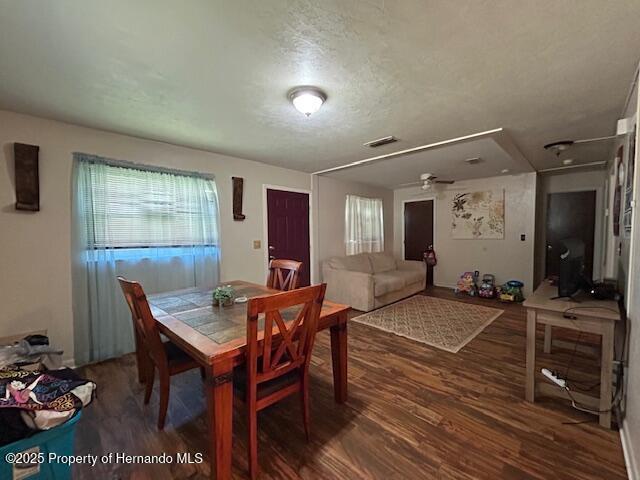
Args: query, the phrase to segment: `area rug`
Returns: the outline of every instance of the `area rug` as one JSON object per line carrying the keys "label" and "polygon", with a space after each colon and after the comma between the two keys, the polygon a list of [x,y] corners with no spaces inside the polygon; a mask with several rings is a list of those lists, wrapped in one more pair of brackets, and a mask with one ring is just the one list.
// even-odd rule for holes
{"label": "area rug", "polygon": [[361,323],[447,351],[455,354],[475,337],[501,314],[504,310],[479,305],[446,300],[422,295],[416,295],[407,299],[355,317],[354,321]]}

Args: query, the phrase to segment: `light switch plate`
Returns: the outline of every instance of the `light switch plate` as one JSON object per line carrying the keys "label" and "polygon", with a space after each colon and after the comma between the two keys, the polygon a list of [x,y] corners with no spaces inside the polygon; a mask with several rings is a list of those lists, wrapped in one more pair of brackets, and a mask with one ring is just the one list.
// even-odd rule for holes
{"label": "light switch plate", "polygon": [[261,241],[259,240],[254,240],[253,243],[253,248],[256,249],[260,249],[261,247]]}

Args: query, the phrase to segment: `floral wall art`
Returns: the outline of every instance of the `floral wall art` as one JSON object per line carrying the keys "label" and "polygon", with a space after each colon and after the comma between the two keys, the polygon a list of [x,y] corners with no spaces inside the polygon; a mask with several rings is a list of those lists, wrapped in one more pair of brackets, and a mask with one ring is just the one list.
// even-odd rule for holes
{"label": "floral wall art", "polygon": [[451,226],[452,238],[457,239],[504,239],[504,190],[494,190],[477,192],[459,193],[454,195],[452,203],[452,222]]}

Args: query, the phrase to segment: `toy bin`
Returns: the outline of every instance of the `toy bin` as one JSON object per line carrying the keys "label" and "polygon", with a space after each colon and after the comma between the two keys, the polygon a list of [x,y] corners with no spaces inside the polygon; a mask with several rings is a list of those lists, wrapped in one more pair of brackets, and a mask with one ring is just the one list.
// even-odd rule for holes
{"label": "toy bin", "polygon": [[[71,479],[71,467],[68,463],[56,462],[48,462],[49,454],[54,453],[58,455],[70,456],[74,454],[74,441],[76,425],[81,416],[81,412],[79,410],[73,417],[64,423],[49,430],[42,431],[31,436],[4,446],[0,448],[0,480],[62,480]],[[7,454],[18,454],[18,459],[33,460],[28,464],[14,464],[7,461]]]}

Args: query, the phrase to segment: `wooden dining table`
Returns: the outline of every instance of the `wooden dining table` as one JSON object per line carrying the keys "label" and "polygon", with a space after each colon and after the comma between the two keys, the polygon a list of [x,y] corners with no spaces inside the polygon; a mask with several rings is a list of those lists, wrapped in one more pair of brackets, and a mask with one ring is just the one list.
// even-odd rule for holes
{"label": "wooden dining table", "polygon": [[[246,303],[237,303],[227,307],[212,306],[212,289],[191,288],[147,296],[150,307],[162,333],[204,367],[206,371],[205,387],[207,392],[206,401],[211,445],[212,478],[223,480],[231,478],[232,454],[233,378],[233,368],[245,362],[247,328]],[[318,325],[318,330],[330,329],[335,402],[343,404],[347,399],[347,326],[349,306],[324,301]],[[262,285],[241,281],[225,282],[234,288],[236,297],[250,297],[279,293]],[[286,321],[295,318],[295,310],[289,311],[280,312]],[[275,328],[273,333],[275,341],[279,333]]]}

